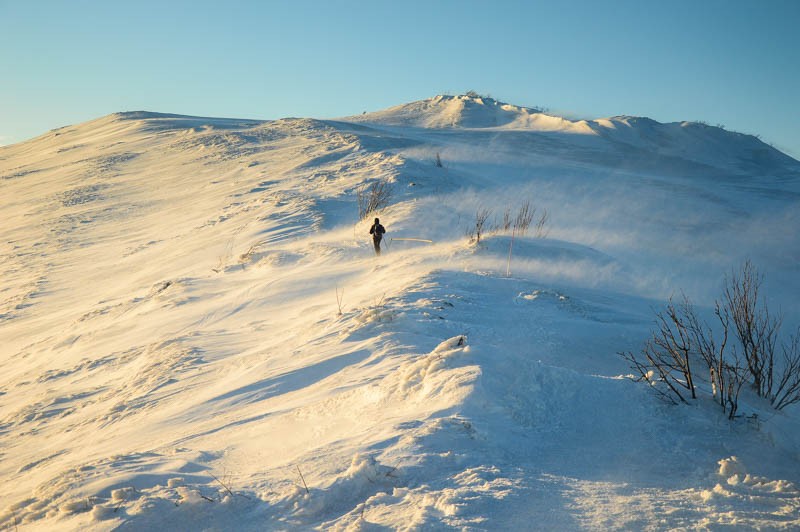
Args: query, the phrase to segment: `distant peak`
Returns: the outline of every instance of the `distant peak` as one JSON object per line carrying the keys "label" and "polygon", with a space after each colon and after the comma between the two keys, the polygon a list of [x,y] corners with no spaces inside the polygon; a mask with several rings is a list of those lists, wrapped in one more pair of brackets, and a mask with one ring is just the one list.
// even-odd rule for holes
{"label": "distant peak", "polygon": [[568,131],[573,133],[594,134],[584,121],[571,121],[561,117],[549,115],[541,109],[512,105],[471,91],[460,95],[442,95],[389,108],[381,111],[348,117],[341,119],[348,122],[371,123],[395,126],[418,127],[440,129],[483,129],[496,128],[541,131]]}
{"label": "distant peak", "polygon": [[463,102],[490,107],[496,107],[507,110],[524,110],[530,113],[541,113],[545,112],[542,108],[519,106],[498,100],[488,95],[482,95],[474,91],[467,91],[466,93],[458,95],[438,95],[430,100],[437,101],[458,100]]}

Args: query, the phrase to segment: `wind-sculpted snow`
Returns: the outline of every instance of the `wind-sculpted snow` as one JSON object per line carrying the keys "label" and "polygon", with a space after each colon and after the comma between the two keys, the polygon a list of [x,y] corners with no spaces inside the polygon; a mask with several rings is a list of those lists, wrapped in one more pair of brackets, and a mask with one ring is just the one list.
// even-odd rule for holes
{"label": "wind-sculpted snow", "polygon": [[[665,298],[684,290],[707,313],[724,275],[750,257],[767,276],[765,288],[791,324],[798,323],[800,183],[796,162],[750,137],[690,123],[665,124],[627,117],[593,121],[574,121],[474,96],[436,98],[337,121],[305,119],[269,121],[205,118],[142,112],[121,113],[53,131],[28,142],[0,148],[0,246],[0,473],[6,480],[0,527],[12,530],[361,530],[524,530],[742,528],[800,528],[800,425],[797,408],[776,412],[744,390],[739,417],[730,423],[710,400],[673,408],[627,377],[630,371],[616,352],[640,349]],[[382,255],[375,258],[368,232],[373,215],[358,221],[357,189],[378,179],[392,184],[391,205],[376,214],[387,228]],[[532,227],[520,231],[507,224],[527,202],[535,211]],[[480,211],[489,213],[479,242],[469,241]]]}

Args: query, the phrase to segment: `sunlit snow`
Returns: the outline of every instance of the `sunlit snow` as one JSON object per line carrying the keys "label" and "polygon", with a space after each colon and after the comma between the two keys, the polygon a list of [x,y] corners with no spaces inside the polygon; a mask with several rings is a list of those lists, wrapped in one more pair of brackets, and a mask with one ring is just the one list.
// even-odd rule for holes
{"label": "sunlit snow", "polygon": [[[695,123],[663,124],[636,116],[574,121],[476,96],[444,96],[337,120],[289,119],[270,121],[200,118],[139,112],[115,114],[0,149],[0,273],[0,474],[4,480],[0,524],[4,530],[286,530],[438,530],[715,529],[720,526],[800,528],[800,408],[775,411],[745,390],[738,418],[729,422],[709,397],[707,381],[691,406],[670,406],[628,376],[631,370],[617,352],[639,349],[653,326],[653,312],[682,290],[705,312],[714,303],[725,275],[749,258],[766,275],[765,293],[791,330],[800,322],[800,163],[749,136]],[[358,221],[357,188],[376,179],[393,183],[391,205],[377,213],[387,230],[382,256],[375,258],[368,233],[372,218]],[[467,241],[478,211],[489,208],[491,226],[527,202],[550,217],[541,232],[486,232],[478,245]]]}

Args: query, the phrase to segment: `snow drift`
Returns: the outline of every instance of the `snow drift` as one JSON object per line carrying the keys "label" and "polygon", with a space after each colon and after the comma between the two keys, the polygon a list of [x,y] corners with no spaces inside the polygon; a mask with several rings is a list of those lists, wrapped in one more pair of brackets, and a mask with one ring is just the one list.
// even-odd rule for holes
{"label": "snow drift", "polygon": [[[630,116],[578,122],[477,96],[441,97],[340,120],[287,119],[268,121],[203,118],[140,112],[115,114],[0,149],[2,288],[0,311],[0,471],[7,481],[0,522],[4,528],[37,529],[442,529],[765,528],[800,527],[800,426],[797,408],[775,413],[749,394],[740,401],[745,416],[728,423],[710,400],[671,408],[625,376],[629,371],[616,352],[638,348],[651,329],[652,309],[681,289],[707,308],[727,271],[751,257],[766,275],[770,301],[782,307],[788,323],[798,323],[800,164],[752,137],[692,123],[663,124]],[[387,230],[383,257],[374,258],[367,233],[370,222],[357,220],[357,189],[375,179],[392,183],[393,200],[379,215]],[[515,213],[526,200],[550,217],[543,232],[489,231],[478,245],[467,241],[478,210],[489,210],[489,226],[501,226],[505,212]]]}

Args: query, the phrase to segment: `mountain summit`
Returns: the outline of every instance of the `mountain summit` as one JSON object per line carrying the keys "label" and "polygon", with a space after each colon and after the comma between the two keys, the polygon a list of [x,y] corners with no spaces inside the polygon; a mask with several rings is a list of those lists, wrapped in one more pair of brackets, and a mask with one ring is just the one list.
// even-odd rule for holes
{"label": "mountain summit", "polygon": [[716,174],[721,166],[727,174],[767,172],[780,175],[800,169],[800,163],[754,136],[730,131],[698,122],[687,121],[668,123],[661,123],[646,117],[620,116],[590,120],[572,120],[551,114],[539,109],[513,105],[471,93],[456,96],[442,95],[389,108],[384,110],[343,118],[343,121],[380,126],[407,127],[435,130],[535,133],[550,134],[549,140],[572,146],[576,157],[593,158],[597,162],[607,160],[609,154],[616,154],[612,163],[626,169],[640,164],[683,172]]}
{"label": "mountain summit", "polygon": [[584,121],[573,122],[563,118],[547,114],[539,109],[517,106],[501,102],[491,98],[472,94],[455,96],[440,95],[432,98],[393,107],[385,110],[347,118],[348,121],[381,123],[386,125],[405,126],[428,128],[491,128],[524,129],[543,131],[565,131],[577,133],[592,133]]}

